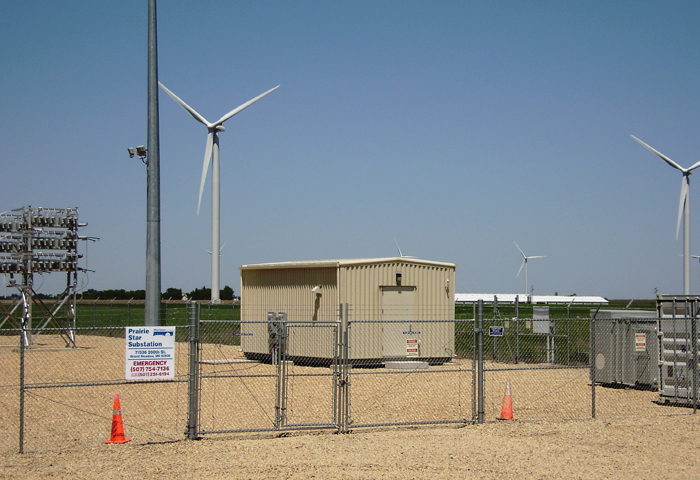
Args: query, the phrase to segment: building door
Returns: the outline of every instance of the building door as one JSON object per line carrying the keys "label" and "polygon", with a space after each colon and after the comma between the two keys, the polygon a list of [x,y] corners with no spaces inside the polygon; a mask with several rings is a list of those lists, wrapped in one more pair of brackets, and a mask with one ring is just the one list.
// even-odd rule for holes
{"label": "building door", "polygon": [[406,357],[407,353],[406,348],[406,341],[408,333],[403,333],[412,331],[410,322],[415,320],[415,287],[407,286],[388,286],[382,288],[382,357]]}

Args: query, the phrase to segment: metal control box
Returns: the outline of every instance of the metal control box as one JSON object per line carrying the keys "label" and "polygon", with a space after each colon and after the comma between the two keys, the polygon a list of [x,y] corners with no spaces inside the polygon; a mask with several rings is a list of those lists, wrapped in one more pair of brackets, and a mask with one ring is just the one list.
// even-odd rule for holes
{"label": "metal control box", "polygon": [[595,381],[600,383],[644,387],[658,386],[659,368],[658,370],[659,348],[658,320],[654,311],[608,310],[597,312],[595,319],[595,348],[594,352],[595,372]]}
{"label": "metal control box", "polygon": [[659,319],[661,346],[660,351],[659,366],[661,382],[659,386],[660,401],[666,403],[691,405],[697,401],[695,392],[698,381],[698,370],[696,364],[696,360],[700,347],[698,336],[700,317],[700,297],[693,295],[657,295],[657,312]]}

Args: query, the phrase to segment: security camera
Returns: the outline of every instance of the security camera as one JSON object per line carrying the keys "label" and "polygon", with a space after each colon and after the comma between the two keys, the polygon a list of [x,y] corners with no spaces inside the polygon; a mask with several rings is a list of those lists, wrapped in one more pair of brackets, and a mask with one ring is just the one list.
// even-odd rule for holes
{"label": "security camera", "polygon": [[320,289],[320,286],[316,286],[314,287],[313,287],[311,291],[313,292],[311,293],[321,293],[317,291]]}
{"label": "security camera", "polygon": [[134,148],[127,148],[127,150],[131,159],[132,158],[136,155],[136,149]]}

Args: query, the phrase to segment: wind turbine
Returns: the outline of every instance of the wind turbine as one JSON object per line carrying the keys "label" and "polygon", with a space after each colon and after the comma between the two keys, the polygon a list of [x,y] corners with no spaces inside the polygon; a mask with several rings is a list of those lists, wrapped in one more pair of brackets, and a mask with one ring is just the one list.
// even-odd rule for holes
{"label": "wind turbine", "polygon": [[[227,242],[224,242],[220,249],[219,254],[221,257],[221,252],[224,248]],[[210,251],[205,249],[204,251],[210,255],[213,253]]]}
{"label": "wind turbine", "polygon": [[528,291],[528,271],[527,266],[528,264],[528,260],[536,258],[544,258],[547,256],[526,256],[514,240],[515,247],[516,246],[523,257],[523,261],[517,274],[516,273],[516,277],[518,277],[524,266],[525,268],[525,293],[527,297]]}
{"label": "wind turbine", "polygon": [[684,168],[666,156],[640,140],[636,137],[631,135],[636,141],[663,160],[672,167],[678,169],[683,173],[678,214],[676,237],[677,241],[681,220],[683,217],[684,231],[683,264],[684,292],[685,295],[690,295],[690,209],[689,186],[689,176],[694,169],[700,166],[700,161],[689,168]]}
{"label": "wind turbine", "polygon": [[[197,215],[199,215],[204,185],[211,160],[212,166],[212,252],[220,252],[220,206],[219,145],[218,134],[225,130],[223,123],[246,108],[278,88],[279,85],[235,108],[213,123],[208,121],[167,88],[159,82],[160,87],[196,120],[205,125],[208,131],[198,200]],[[211,303],[220,304],[220,255],[212,255],[211,279]]]}
{"label": "wind turbine", "polygon": [[395,241],[399,254],[400,258],[416,258],[412,256],[407,256],[403,255],[398,243],[395,237]]}

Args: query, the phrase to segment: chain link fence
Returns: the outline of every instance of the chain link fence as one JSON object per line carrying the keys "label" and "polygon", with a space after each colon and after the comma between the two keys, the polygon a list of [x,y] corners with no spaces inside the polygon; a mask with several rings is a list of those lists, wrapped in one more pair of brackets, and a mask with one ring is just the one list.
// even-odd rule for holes
{"label": "chain link fence", "polygon": [[66,347],[62,329],[44,329],[31,345],[25,347],[21,331],[3,331],[0,353],[4,367],[2,373],[2,405],[3,431],[10,421],[16,429],[6,431],[2,441],[2,450],[39,451],[67,448],[88,448],[109,439],[114,395],[118,393],[123,411],[123,419],[126,432],[144,442],[162,442],[182,439],[187,424],[188,358],[188,327],[177,328],[175,355],[175,375],[172,381],[146,382],[125,380],[125,329],[120,327],[78,327],[72,330],[76,347]]}
{"label": "chain link fence", "polygon": [[[45,329],[26,347],[21,330],[0,330],[0,359],[5,367],[0,372],[0,449],[5,452],[93,448],[109,438],[114,394],[119,394],[126,436],[139,443],[166,442],[234,432],[278,432],[319,429],[343,432],[369,427],[407,425],[482,423],[500,418],[507,383],[511,387],[514,418],[521,421],[557,420],[694,413],[697,407],[697,318],[606,319],[576,316],[549,319],[523,312],[513,316],[475,307],[472,315],[459,311],[456,318],[416,320],[367,320],[347,305],[339,306],[334,320],[294,320],[278,310],[261,319],[236,319],[230,305],[223,319],[211,314],[216,310],[194,304],[180,306],[175,333],[175,378],[150,382],[125,380],[125,326],[86,326],[84,317],[72,332],[76,346],[66,347],[65,329]],[[681,405],[687,408],[670,408],[665,405]]]}

